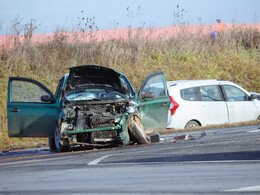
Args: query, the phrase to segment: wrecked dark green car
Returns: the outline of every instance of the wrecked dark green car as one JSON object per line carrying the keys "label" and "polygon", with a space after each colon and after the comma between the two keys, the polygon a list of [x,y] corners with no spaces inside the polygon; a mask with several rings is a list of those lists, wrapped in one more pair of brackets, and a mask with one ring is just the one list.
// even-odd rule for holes
{"label": "wrecked dark green car", "polygon": [[166,129],[168,113],[170,103],[165,78],[163,72],[153,73],[146,78],[137,94],[126,76],[119,72],[110,68],[96,65],[83,65],[69,68],[70,72],[62,77],[58,84],[55,95],[42,84],[34,80],[26,78],[12,77],[9,78],[7,111],[8,119],[8,132],[10,137],[48,137],[51,150],[60,152],[69,150],[71,146],[89,145],[93,146],[120,145],[126,145],[134,143],[144,144],[150,142],[145,133],[159,130]]}

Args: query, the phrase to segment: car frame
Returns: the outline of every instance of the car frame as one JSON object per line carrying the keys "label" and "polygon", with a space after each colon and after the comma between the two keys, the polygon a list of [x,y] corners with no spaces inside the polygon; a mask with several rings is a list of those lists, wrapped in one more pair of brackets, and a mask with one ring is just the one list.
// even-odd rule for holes
{"label": "car frame", "polygon": [[[151,142],[146,135],[147,132],[154,132],[162,129],[166,129],[167,121],[167,113],[170,103],[165,77],[163,72],[153,73],[146,78],[141,86],[140,90],[136,92],[125,75],[111,68],[97,65],[82,65],[69,68],[70,72],[62,76],[58,84],[55,94],[38,81],[29,78],[13,77],[9,77],[7,103],[8,133],[9,137],[49,137],[49,146],[52,151],[62,152],[70,150],[71,146],[80,145],[95,146],[118,145],[128,145],[134,143],[144,144]],[[156,94],[158,90],[162,90],[162,95]],[[153,86],[157,82],[161,88]],[[94,97],[98,95],[100,99]]]}

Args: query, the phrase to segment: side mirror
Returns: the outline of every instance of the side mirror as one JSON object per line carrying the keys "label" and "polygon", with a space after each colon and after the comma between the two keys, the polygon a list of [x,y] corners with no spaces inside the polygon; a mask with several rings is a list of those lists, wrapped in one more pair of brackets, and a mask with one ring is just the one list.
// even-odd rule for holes
{"label": "side mirror", "polygon": [[42,102],[51,103],[55,103],[56,102],[54,98],[48,95],[43,95],[42,97],[41,95],[41,100]]}
{"label": "side mirror", "polygon": [[251,94],[250,97],[251,100],[258,99],[259,95],[255,94]]}
{"label": "side mirror", "polygon": [[154,98],[155,96],[154,92],[142,92],[141,95],[141,99],[150,98]]}

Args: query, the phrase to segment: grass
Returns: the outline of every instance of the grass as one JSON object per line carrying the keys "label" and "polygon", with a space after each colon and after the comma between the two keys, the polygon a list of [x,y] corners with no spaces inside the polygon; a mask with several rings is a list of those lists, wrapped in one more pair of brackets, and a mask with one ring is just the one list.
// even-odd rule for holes
{"label": "grass", "polygon": [[32,43],[30,38],[23,44],[17,43],[14,48],[8,49],[3,46],[0,52],[0,106],[2,109],[0,111],[0,150],[4,151],[16,148],[34,147],[47,145],[47,140],[43,138],[9,138],[7,132],[7,119],[6,110],[8,77],[28,77],[40,81],[46,86],[54,92],[59,79],[66,72],[68,67],[84,64],[97,64],[110,67],[124,73],[129,79],[137,91],[145,77],[151,73],[158,71],[163,71],[168,81],[172,80],[191,79],[222,79],[232,81],[242,86],[249,91],[259,92],[260,80],[260,32],[252,28],[242,30],[234,28],[228,31],[218,33],[218,40],[213,40],[207,35],[203,35],[199,33],[187,34],[178,33],[177,35],[168,39],[163,38],[157,39],[144,38],[138,35],[132,36],[130,32],[127,40],[118,39],[96,42],[94,38],[90,43],[85,43],[79,42],[77,36],[73,42],[67,40],[67,36],[57,33],[51,41],[40,43]]}

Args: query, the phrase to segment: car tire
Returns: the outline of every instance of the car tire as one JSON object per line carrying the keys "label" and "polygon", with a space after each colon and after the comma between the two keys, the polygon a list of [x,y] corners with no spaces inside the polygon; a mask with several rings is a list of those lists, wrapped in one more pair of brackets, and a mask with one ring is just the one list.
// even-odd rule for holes
{"label": "car tire", "polygon": [[49,137],[49,147],[51,151],[58,152],[68,152],[70,149],[69,143],[68,139],[61,139],[60,134],[60,126],[57,126],[54,133],[54,137]]}
{"label": "car tire", "polygon": [[185,128],[193,128],[201,126],[197,121],[193,120],[189,121],[185,126]]}
{"label": "car tire", "polygon": [[50,151],[52,152],[56,152],[56,148],[54,140],[54,137],[49,137],[48,139]]}
{"label": "car tire", "polygon": [[150,141],[148,137],[146,135],[141,127],[139,127],[139,126],[134,120],[132,121],[131,122],[128,127],[129,129],[130,134],[134,137],[138,144],[146,144],[150,143]]}

